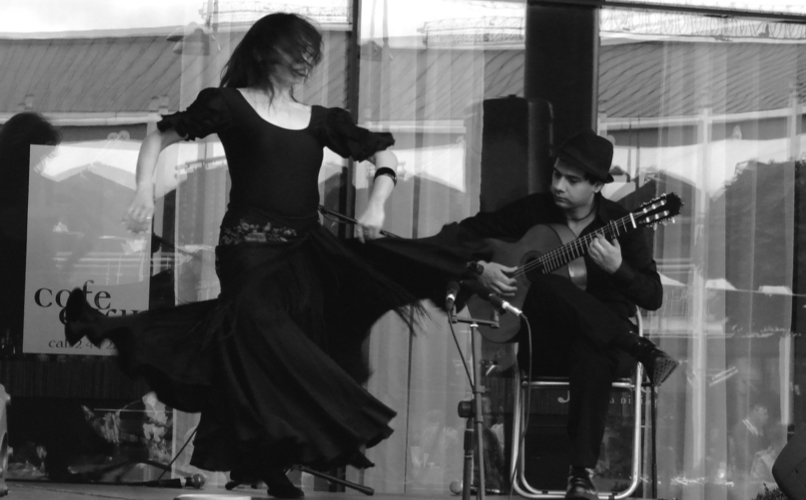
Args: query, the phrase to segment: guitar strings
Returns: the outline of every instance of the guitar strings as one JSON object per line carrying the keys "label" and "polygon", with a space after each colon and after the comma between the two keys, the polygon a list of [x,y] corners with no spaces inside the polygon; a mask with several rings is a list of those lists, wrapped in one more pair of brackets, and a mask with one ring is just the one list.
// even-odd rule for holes
{"label": "guitar strings", "polygon": [[564,262],[569,262],[583,255],[586,251],[590,244],[597,235],[602,234],[608,238],[612,237],[612,231],[609,235],[608,232],[612,224],[616,235],[618,235],[618,224],[624,225],[624,221],[620,220],[611,223],[604,227],[594,232],[583,236],[563,246],[546,253],[535,259],[521,266],[511,275],[516,276],[522,275],[536,267],[556,269]]}
{"label": "guitar strings", "polygon": [[[611,221],[605,226],[593,232],[576,239],[566,245],[556,248],[525,264],[519,267],[511,276],[515,277],[520,276],[530,271],[536,267],[542,267],[544,270],[548,268],[555,269],[563,264],[563,262],[569,262],[584,255],[593,239],[600,234],[609,239],[615,235],[616,237],[620,235],[620,228],[624,230],[628,227],[627,222],[631,217],[627,215],[616,221]],[[553,267],[546,264],[558,264]]]}
{"label": "guitar strings", "polygon": [[[615,221],[611,221],[605,226],[597,230],[550,251],[531,261],[519,267],[511,276],[515,277],[520,276],[538,266],[542,268],[545,274],[549,268],[553,270],[584,255],[593,239],[600,234],[609,239],[618,235],[620,226],[625,232],[629,227],[628,223],[634,223],[633,215],[638,212],[641,218],[651,217],[655,213],[655,223],[664,218],[657,215],[657,210],[664,207],[665,203],[658,204],[659,201],[664,201],[667,196],[664,195],[641,207],[641,211],[629,214]],[[557,264],[553,267],[546,265],[552,263]]]}

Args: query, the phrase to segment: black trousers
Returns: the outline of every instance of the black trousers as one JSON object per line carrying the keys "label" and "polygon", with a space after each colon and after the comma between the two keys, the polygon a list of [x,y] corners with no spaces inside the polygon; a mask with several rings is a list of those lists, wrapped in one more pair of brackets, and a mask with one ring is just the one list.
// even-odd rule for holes
{"label": "black trousers", "polygon": [[[532,376],[569,376],[570,392],[567,429],[571,442],[570,465],[594,468],[598,460],[605,427],[612,382],[621,374],[629,371],[635,362],[618,346],[627,344],[636,337],[630,322],[618,316],[602,302],[579,288],[566,278],[556,275],[542,275],[533,279],[524,304],[524,313],[529,319],[532,330]],[[528,367],[529,353],[525,327],[519,338],[519,361],[522,371]]]}

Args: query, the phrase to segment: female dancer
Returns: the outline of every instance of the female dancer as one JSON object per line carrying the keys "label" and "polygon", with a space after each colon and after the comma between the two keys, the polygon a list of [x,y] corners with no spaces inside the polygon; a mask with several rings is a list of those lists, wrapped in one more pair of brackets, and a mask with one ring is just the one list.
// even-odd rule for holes
{"label": "female dancer", "polygon": [[234,481],[264,480],[272,497],[299,498],[304,494],[287,479],[283,470],[296,463],[322,469],[349,464],[362,468],[372,465],[359,450],[374,445],[392,433],[388,423],[396,414],[361,387],[368,374],[360,349],[372,323],[384,312],[410,304],[414,299],[351,252],[318,224],[318,176],[325,146],[344,157],[373,161],[378,168],[367,211],[359,219],[359,240],[376,238],[384,220],[384,203],[395,183],[396,157],[386,149],[395,142],[390,134],[377,134],[356,126],[344,109],[302,105],[294,99],[293,90],[321,59],[322,36],[312,24],[298,15],[279,13],[266,16],[252,26],[227,62],[220,88],[204,89],[186,111],[164,117],[143,143],[137,165],[137,191],[128,210],[128,225],[134,230],[147,230],[154,210],[152,177],[159,154],[168,145],[217,133],[225,149],[232,182],[228,208],[221,225],[215,263],[222,290],[218,299],[117,318],[106,318],[88,305],[81,290],[74,290],[67,305],[66,337],[74,344],[84,335],[97,344],[108,337],[117,347],[122,368],[127,374],[144,376],[163,402],[180,410],[201,413],[191,464],[208,470],[229,471]]}

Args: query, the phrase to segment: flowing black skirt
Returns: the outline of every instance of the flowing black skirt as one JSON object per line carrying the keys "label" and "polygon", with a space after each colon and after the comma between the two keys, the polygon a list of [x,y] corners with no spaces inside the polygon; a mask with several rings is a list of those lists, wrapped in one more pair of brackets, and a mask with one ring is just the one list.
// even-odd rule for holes
{"label": "flowing black skirt", "polygon": [[[222,227],[222,239],[217,251],[217,268],[222,290],[219,298],[125,317],[102,319],[93,324],[96,335],[114,341],[123,370],[130,375],[144,377],[163,403],[182,411],[201,412],[191,463],[203,469],[220,471],[261,466],[272,467],[302,464],[321,469],[350,464],[360,467],[372,465],[359,450],[373,446],[393,433],[388,423],[396,414],[361,386],[370,374],[361,349],[372,324],[387,311],[395,310],[409,321],[415,312],[406,306],[416,298],[369,265],[317,223],[290,230],[265,220],[237,221],[228,214]],[[249,237],[250,232],[259,223],[262,237]],[[237,228],[246,228],[247,238],[235,234]]]}

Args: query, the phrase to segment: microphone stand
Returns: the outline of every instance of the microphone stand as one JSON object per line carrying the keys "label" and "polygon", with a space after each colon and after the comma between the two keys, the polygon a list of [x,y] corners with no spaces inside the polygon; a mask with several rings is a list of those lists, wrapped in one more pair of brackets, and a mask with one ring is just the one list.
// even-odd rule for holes
{"label": "microphone stand", "polygon": [[479,483],[477,487],[477,500],[484,500],[485,494],[485,481],[483,433],[483,419],[482,396],[485,391],[481,377],[481,342],[478,330],[479,325],[499,328],[499,323],[494,321],[457,317],[449,313],[449,318],[452,323],[460,323],[469,324],[471,331],[471,347],[473,354],[473,397],[471,402],[465,401],[460,402],[458,411],[460,417],[467,419],[464,443],[464,457],[462,495],[462,500],[470,500],[473,463],[473,453],[472,436],[474,427],[477,444],[477,462],[479,474]]}
{"label": "microphone stand", "polygon": [[[366,486],[344,479],[338,478],[303,465],[295,465],[290,468],[295,469],[312,475],[321,478],[334,485],[338,485],[344,487],[351,488],[368,496],[373,496],[375,491],[373,488]],[[231,480],[225,484],[225,489],[229,491],[244,483]]]}
{"label": "microphone stand", "polygon": [[310,467],[299,465],[294,467],[301,471],[326,480],[332,484],[341,485],[341,486],[351,488],[364,494],[370,496],[374,495],[374,489],[370,487],[359,484],[343,479],[332,476],[310,468]]}

